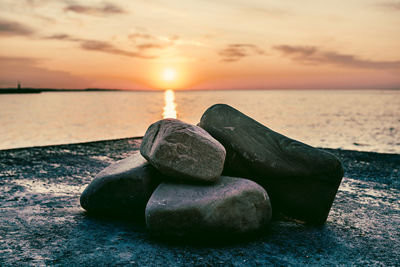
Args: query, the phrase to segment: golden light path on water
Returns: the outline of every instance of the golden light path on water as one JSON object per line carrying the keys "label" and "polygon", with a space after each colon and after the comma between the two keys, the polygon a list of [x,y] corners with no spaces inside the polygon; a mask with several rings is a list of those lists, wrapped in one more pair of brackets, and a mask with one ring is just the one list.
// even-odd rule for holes
{"label": "golden light path on water", "polygon": [[169,89],[164,92],[164,100],[165,104],[163,114],[162,114],[164,119],[167,118],[177,118],[176,105],[175,100],[175,96],[174,91]]}

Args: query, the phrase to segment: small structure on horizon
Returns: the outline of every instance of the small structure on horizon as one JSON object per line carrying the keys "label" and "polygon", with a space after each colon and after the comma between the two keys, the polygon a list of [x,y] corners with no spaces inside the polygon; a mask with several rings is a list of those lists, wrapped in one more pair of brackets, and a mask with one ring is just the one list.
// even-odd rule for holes
{"label": "small structure on horizon", "polygon": [[18,80],[17,89],[21,89],[21,82],[19,81]]}

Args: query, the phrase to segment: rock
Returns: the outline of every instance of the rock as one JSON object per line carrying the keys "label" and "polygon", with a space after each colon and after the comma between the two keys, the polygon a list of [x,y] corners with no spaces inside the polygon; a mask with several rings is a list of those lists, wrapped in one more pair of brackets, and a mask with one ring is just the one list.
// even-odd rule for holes
{"label": "rock", "polygon": [[203,115],[199,125],[207,131],[216,139],[223,144],[226,149],[226,157],[224,171],[226,175],[245,177],[255,181],[261,185],[268,191],[274,211],[279,211],[290,217],[314,224],[323,224],[326,220],[342,178],[343,170],[340,160],[330,153],[323,151],[284,136],[273,131],[228,105],[218,104],[209,108]]}
{"label": "rock", "polygon": [[183,184],[161,183],[154,192],[149,201],[146,207],[146,222],[147,226],[151,231],[162,234],[182,236],[189,235],[201,235],[209,236],[215,234],[222,234],[247,233],[261,228],[267,224],[271,218],[271,206],[267,192],[259,185],[252,181],[245,179],[222,176],[213,184]]}
{"label": "rock", "polygon": [[147,130],[142,142],[140,149],[141,154],[155,167],[162,173],[171,177],[182,180],[199,181],[211,182],[216,180],[222,174],[225,157],[225,148],[208,133],[200,127],[188,124],[175,119],[165,119],[152,124]]}
{"label": "rock", "polygon": [[133,155],[125,159],[119,161],[102,170],[86,188],[83,192],[80,198],[81,205],[87,212],[103,215],[113,215],[127,217],[140,217],[144,218],[145,207],[149,198],[161,180],[161,174],[154,168],[137,152]]}

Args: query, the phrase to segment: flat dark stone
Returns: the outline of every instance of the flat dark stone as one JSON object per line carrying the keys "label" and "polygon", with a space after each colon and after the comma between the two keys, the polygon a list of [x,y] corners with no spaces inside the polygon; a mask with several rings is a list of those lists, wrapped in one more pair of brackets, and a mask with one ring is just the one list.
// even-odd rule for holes
{"label": "flat dark stone", "polygon": [[289,138],[273,131],[237,110],[227,105],[218,104],[209,108],[202,116],[199,126],[203,128],[224,145],[227,154],[223,173],[230,176],[243,177],[256,181],[266,189],[270,197],[274,214],[278,211],[288,216],[305,221],[309,223],[320,224],[325,223],[343,175],[343,170],[340,160],[332,154]]}

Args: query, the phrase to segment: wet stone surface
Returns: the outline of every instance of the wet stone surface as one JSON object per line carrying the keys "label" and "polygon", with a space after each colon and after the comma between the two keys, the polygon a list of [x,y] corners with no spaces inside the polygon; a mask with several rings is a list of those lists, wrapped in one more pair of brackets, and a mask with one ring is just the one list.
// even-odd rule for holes
{"label": "wet stone surface", "polygon": [[130,264],[134,266],[201,266],[205,265],[222,266],[287,265],[307,264],[312,265],[330,264],[339,265],[397,265],[400,258],[400,155],[383,154],[327,149],[342,160],[346,175],[340,186],[326,224],[321,227],[308,226],[300,223],[286,220],[272,222],[268,230],[257,234],[246,240],[207,240],[202,243],[188,241],[158,240],[150,236],[142,223],[89,217],[79,205],[80,194],[98,172],[110,164],[133,154],[140,147],[140,139],[123,139],[119,140],[70,145],[0,151],[0,266],[33,265],[107,265]]}

